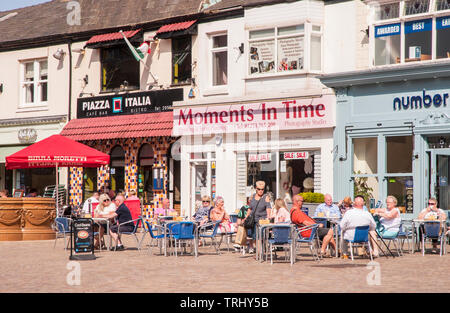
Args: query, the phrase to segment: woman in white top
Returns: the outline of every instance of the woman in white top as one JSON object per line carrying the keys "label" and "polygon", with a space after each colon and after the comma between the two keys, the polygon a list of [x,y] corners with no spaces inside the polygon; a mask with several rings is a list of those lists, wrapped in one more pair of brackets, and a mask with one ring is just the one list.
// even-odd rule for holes
{"label": "woman in white top", "polygon": [[[99,203],[97,207],[96,207],[94,211],[95,215],[93,216],[97,217],[101,217],[106,216],[106,215],[116,211],[116,205],[111,201],[110,197],[106,194],[101,194],[99,198]],[[95,248],[99,248],[100,242],[102,242],[102,247],[104,246],[103,239],[103,235],[106,230],[106,224],[104,223],[100,223],[101,227],[98,228],[99,236],[99,238],[96,238],[96,241],[94,245]]]}
{"label": "woman in white top", "polygon": [[380,235],[386,238],[391,237],[395,237],[398,233],[400,228],[401,222],[401,217],[400,212],[397,206],[397,200],[394,196],[390,195],[386,198],[386,208],[377,208],[374,215],[378,215],[380,217],[380,221],[384,228],[384,229]]}
{"label": "woman in white top", "polygon": [[290,223],[290,214],[286,207],[285,201],[283,199],[279,198],[275,200],[274,208],[271,213],[272,213],[271,219],[272,218],[274,218],[274,222],[275,224],[282,223]]}

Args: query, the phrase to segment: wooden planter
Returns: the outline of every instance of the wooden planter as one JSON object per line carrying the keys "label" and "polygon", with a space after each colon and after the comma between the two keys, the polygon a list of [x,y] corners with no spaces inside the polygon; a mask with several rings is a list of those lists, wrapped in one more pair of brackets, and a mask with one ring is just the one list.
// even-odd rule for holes
{"label": "wooden planter", "polygon": [[5,198],[0,199],[0,241],[27,240],[49,240],[55,238],[55,233],[52,227],[56,215],[55,204],[55,200],[51,198]]}

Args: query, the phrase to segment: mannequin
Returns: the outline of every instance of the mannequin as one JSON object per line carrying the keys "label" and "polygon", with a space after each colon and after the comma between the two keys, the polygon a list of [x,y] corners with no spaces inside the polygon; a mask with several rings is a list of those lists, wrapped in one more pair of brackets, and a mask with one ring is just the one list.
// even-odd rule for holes
{"label": "mannequin", "polygon": [[284,161],[287,162],[287,163],[285,172],[280,172],[280,194],[287,193],[289,193],[291,189],[292,183],[293,171],[292,166],[290,161]]}

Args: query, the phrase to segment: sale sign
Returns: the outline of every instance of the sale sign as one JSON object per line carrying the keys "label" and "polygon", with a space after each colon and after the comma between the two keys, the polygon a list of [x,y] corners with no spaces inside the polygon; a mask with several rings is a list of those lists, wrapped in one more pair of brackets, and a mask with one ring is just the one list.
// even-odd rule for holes
{"label": "sale sign", "polygon": [[284,159],[287,160],[304,159],[308,159],[309,157],[309,152],[305,151],[303,152],[285,152],[284,155]]}

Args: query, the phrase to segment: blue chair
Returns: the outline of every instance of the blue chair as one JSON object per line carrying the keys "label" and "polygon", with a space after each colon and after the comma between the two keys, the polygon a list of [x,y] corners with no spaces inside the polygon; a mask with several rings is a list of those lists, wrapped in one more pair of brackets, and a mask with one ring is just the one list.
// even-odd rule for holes
{"label": "blue chair", "polygon": [[179,245],[181,251],[181,243],[185,243],[190,241],[193,245],[193,251],[196,257],[198,256],[197,249],[196,229],[194,223],[189,221],[181,222],[174,225],[170,230],[169,236],[174,239],[175,254],[177,257],[177,241]]}
{"label": "blue chair", "polygon": [[66,251],[68,245],[70,241],[69,240],[66,245],[66,241],[66,236],[70,236],[71,231],[70,228],[71,219],[66,217],[57,217],[55,220],[56,235],[54,244],[54,248],[55,248],[57,239],[60,238],[64,238],[64,245]]}
{"label": "blue chair", "polygon": [[[319,239],[317,235],[317,229],[319,226],[319,224],[313,224],[313,225],[302,227],[298,227],[296,230],[297,235],[296,236],[294,250],[294,261],[293,259],[294,263],[296,258],[297,252],[297,246],[303,244],[301,243],[306,243],[309,247],[312,255],[314,259],[320,260],[320,258],[317,249],[318,251],[319,243]],[[311,229],[311,233],[309,237],[304,237],[302,236],[302,232],[306,231]],[[314,243],[315,245],[315,250],[314,247]]]}
{"label": "blue chair", "polygon": [[[144,226],[144,222],[142,216],[140,216],[136,219],[131,221],[135,224],[133,229],[131,232],[123,231],[120,230],[120,227],[130,222],[130,221],[123,223],[118,225],[118,234],[119,238],[123,235],[129,235],[133,236],[136,242],[137,248],[139,251],[140,249],[141,243],[143,242],[144,238],[147,233]],[[142,230],[143,234],[141,240],[137,237],[137,234],[139,230],[139,227],[142,222]],[[116,248],[117,246],[117,242],[115,247]]]}
{"label": "blue chair", "polygon": [[307,215],[309,214],[309,209],[305,207],[303,207],[302,206],[301,211]]}
{"label": "blue chair", "polygon": [[[442,256],[443,252],[443,250],[445,250],[445,241],[444,237],[445,235],[445,231],[441,231],[441,222],[439,221],[426,221],[423,223],[424,229],[424,231],[422,235],[422,251],[423,257],[425,254],[425,239],[429,239],[433,240],[434,239],[439,241],[440,245],[440,256]],[[445,255],[445,251],[444,252]]]}
{"label": "blue chair", "polygon": [[[273,253],[276,254],[276,250],[272,249],[275,247],[282,247],[284,250],[287,246],[289,249],[289,255],[291,266],[293,263],[293,249],[292,230],[291,226],[287,224],[288,225],[275,225],[271,227],[272,233],[272,239],[268,239],[269,245],[269,250],[271,257],[271,264],[273,264]],[[286,256],[287,259],[287,253]]]}
{"label": "blue chair", "polygon": [[236,214],[229,214],[231,224],[232,223],[236,223],[238,218],[238,215]]}
{"label": "blue chair", "polygon": [[[215,239],[220,224],[219,220],[215,222],[207,223],[199,227],[198,232],[199,239],[200,239],[204,242],[205,239],[210,238],[212,243],[213,244],[215,248],[217,253],[220,255],[220,248],[218,244]],[[212,231],[210,230],[212,225]]]}
{"label": "blue chair", "polygon": [[403,247],[405,240],[408,242],[408,251],[412,250],[411,249],[411,246],[414,246],[413,237],[412,225],[405,227],[403,220],[399,228],[398,237],[397,237],[400,243],[400,250],[403,255]]}
{"label": "blue chair", "polygon": [[367,245],[368,247],[369,252],[371,260],[373,260],[371,246],[369,240],[369,225],[365,225],[367,226],[359,226],[355,228],[355,232],[353,240],[346,240],[349,242],[350,246],[351,259],[354,260],[353,253],[353,249],[355,245]]}
{"label": "blue chair", "polygon": [[[153,241],[156,240],[158,245],[160,248],[160,254],[162,254],[162,250],[161,252],[162,246],[162,240],[165,236],[164,232],[163,231],[163,227],[158,225],[154,225],[154,227],[147,221],[145,221],[151,240],[149,246],[149,252],[151,255],[151,250],[153,246]],[[154,230],[159,232],[159,234],[156,234],[153,232]]]}

